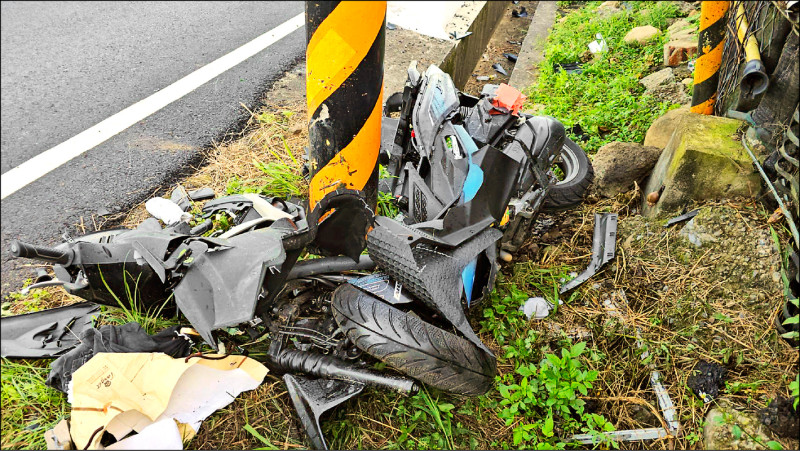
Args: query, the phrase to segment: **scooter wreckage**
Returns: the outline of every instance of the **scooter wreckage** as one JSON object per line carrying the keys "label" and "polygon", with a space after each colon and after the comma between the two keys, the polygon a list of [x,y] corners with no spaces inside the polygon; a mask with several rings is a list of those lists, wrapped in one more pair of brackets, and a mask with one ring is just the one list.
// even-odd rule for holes
{"label": "scooter wreckage", "polygon": [[[193,230],[185,220],[164,227],[153,217],[133,229],[117,229],[87,234],[50,249],[16,241],[11,244],[12,255],[52,263],[57,279],[41,283],[62,285],[67,291],[90,302],[115,307],[132,302],[143,311],[175,316],[182,314],[208,346],[255,355],[254,346],[268,347],[259,357],[273,374],[281,375],[313,448],[327,449],[319,423],[322,413],[360,393],[367,383],[403,394],[415,393],[421,383],[453,393],[477,397],[493,386],[497,359],[471,328],[467,315],[491,294],[498,269],[498,253],[517,251],[532,234],[535,219],[540,211],[566,209],[579,204],[594,174],[584,151],[565,136],[564,126],[552,118],[531,116],[518,112],[524,97],[508,85],[487,85],[478,98],[458,91],[448,75],[432,64],[422,75],[412,62],[403,92],[388,97],[384,109],[379,160],[390,174],[379,181],[379,189],[392,197],[401,213],[396,217],[372,216],[360,243],[350,243],[346,255],[297,261],[303,251],[312,248],[325,211],[365,202],[358,192],[340,188],[308,212],[306,201],[254,195],[234,195],[207,201]],[[16,329],[25,330],[32,349],[50,324],[35,324],[23,316],[3,318],[4,326],[16,320]],[[233,219],[230,230],[211,230],[209,219],[220,212]],[[375,361],[385,362],[391,371],[372,370]],[[236,336],[223,332],[231,327],[244,332]],[[559,180],[553,173],[556,166],[565,176]]]}

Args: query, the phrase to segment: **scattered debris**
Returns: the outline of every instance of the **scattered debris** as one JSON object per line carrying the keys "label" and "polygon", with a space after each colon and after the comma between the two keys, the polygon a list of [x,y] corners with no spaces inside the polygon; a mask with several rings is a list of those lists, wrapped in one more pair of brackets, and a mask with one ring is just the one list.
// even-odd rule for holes
{"label": "scattered debris", "polygon": [[212,188],[204,187],[206,188],[201,188],[194,190],[188,192],[188,197],[193,201],[199,201],[208,199],[212,199],[217,195]]}
{"label": "scattered debris", "polygon": [[183,212],[188,212],[191,208],[191,202],[188,194],[185,188],[179,183],[171,193],[170,200],[171,201],[180,207]]}
{"label": "scattered debris", "polygon": [[69,423],[67,419],[63,419],[57,423],[55,427],[46,431],[44,435],[46,444],[48,450],[71,450],[75,449],[69,430]]}
{"label": "scattered debris", "polygon": [[576,62],[574,63],[554,63],[553,68],[554,72],[562,71],[568,74],[583,74],[583,64]]}
{"label": "scattered debris", "polygon": [[591,260],[589,265],[585,271],[561,287],[560,292],[562,294],[578,286],[587,280],[593,275],[606,263],[614,258],[615,254],[617,225],[618,217],[617,213],[596,213]]}
{"label": "scattered debris", "polygon": [[473,32],[469,31],[462,33],[454,31],[452,31],[451,33],[450,31],[450,36],[455,40],[460,40],[464,38],[473,34]]}
{"label": "scattered debris", "polygon": [[520,41],[507,40],[508,43],[514,45],[522,45],[522,42]]}
{"label": "scattered debris", "polygon": [[724,381],[727,374],[727,368],[715,363],[702,360],[695,366],[693,374],[688,377],[687,381],[687,385],[706,405],[719,396],[720,390],[724,385]]}
{"label": "scattered debris", "polygon": [[496,63],[492,65],[492,68],[499,73],[505,76],[509,75],[500,63]]}
{"label": "scattered debris", "polygon": [[79,334],[92,327],[94,316],[100,312],[99,305],[89,302],[82,302],[67,306],[14,316],[5,316],[0,319],[0,356],[4,358],[51,358],[62,354],[79,344]]}
{"label": "scattered debris", "polygon": [[390,30],[394,30],[398,27],[396,25],[390,22],[386,22],[386,28]]}
{"label": "scattered debris", "polygon": [[531,297],[520,306],[519,310],[524,312],[524,313],[529,320],[534,318],[537,319],[542,319],[548,316],[553,308],[553,304],[541,297]]}
{"label": "scattered debris", "polygon": [[[77,449],[98,449],[105,431],[120,441],[134,431],[142,432],[144,428],[165,419],[178,422],[181,438],[188,439],[195,435],[203,420],[215,411],[231,403],[241,392],[254,389],[260,385],[267,373],[267,368],[254,360],[243,356],[200,355],[184,359],[175,359],[162,353],[99,353],[74,372],[70,401],[72,405],[70,433]],[[162,443],[151,443],[160,449]]]}
{"label": "scattered debris", "polygon": [[168,226],[172,226],[182,222],[188,223],[188,222],[192,217],[190,213],[186,212],[179,206],[175,203],[167,199],[159,197],[149,199],[145,204],[147,211],[154,217],[162,221]]}
{"label": "scattered debris", "polygon": [[100,329],[90,328],[83,331],[75,338],[80,344],[51,363],[51,370],[46,381],[47,385],[68,394],[68,388],[74,372],[98,353],[132,353],[159,352],[175,357],[185,357],[189,354],[193,342],[187,335],[181,334],[179,326],[170,327],[152,336],[148,335],[138,323],[133,322],[122,325],[104,325]]}
{"label": "scattered debris", "polygon": [[314,379],[303,376],[286,374],[283,378],[286,384],[289,395],[305,430],[310,440],[312,449],[324,450],[328,448],[324,438],[320,424],[320,418],[323,413],[361,393],[365,387],[364,383],[325,379]]}
{"label": "scattered debris", "polygon": [[503,53],[502,55],[512,62],[516,62],[518,58],[519,57],[515,54],[509,53]]}
{"label": "scattered debris", "polygon": [[512,12],[512,17],[519,18],[528,17],[528,13],[525,7],[521,7],[519,11],[515,9]]}
{"label": "scattered debris", "polygon": [[595,35],[596,39],[588,44],[589,51],[594,55],[608,52],[608,45],[600,32]]}
{"label": "scattered debris", "polygon": [[[664,227],[669,227],[676,224],[689,220],[695,217],[699,213],[700,209],[696,209],[686,213],[668,220]],[[648,203],[650,200],[648,197]],[[657,198],[654,200],[657,201]],[[659,193],[655,192],[657,194]]]}

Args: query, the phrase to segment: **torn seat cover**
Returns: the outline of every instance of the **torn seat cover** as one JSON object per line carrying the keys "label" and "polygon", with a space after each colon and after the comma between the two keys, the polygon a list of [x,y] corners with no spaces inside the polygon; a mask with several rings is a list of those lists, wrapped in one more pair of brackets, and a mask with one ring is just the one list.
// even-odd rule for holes
{"label": "torn seat cover", "polygon": [[279,273],[286,258],[281,232],[270,227],[235,236],[227,240],[230,246],[210,250],[204,241],[192,241],[189,246],[192,252],[186,273],[174,290],[175,298],[179,308],[201,336],[211,345],[216,346],[210,332],[218,328],[236,325],[253,319],[257,303],[267,276]]}
{"label": "torn seat cover", "polygon": [[55,357],[64,353],[78,344],[78,337],[83,331],[92,327],[93,316],[100,312],[99,306],[90,302],[82,302],[76,304],[37,312],[13,316],[3,317],[0,321],[1,336],[0,341],[0,355],[4,358],[44,358]]}

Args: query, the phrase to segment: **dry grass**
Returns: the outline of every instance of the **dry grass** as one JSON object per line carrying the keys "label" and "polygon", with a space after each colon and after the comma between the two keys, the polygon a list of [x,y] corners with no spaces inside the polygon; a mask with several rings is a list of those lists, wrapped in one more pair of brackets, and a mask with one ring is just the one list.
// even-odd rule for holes
{"label": "dry grass", "polygon": [[[293,169],[299,175],[302,170],[304,147],[307,143],[306,112],[305,103],[300,101],[269,103],[254,112],[248,110],[250,116],[241,133],[232,136],[223,143],[214,143],[203,158],[204,165],[181,183],[188,190],[206,187],[214,189],[218,196],[225,195],[229,182],[234,177],[241,181],[243,187],[256,187],[264,183],[266,175],[253,163],[282,163]],[[123,227],[134,227],[149,216],[143,205],[147,199],[121,216]],[[166,197],[175,186],[166,188]],[[108,216],[110,222],[120,218]],[[307,188],[302,185],[303,195]]]}

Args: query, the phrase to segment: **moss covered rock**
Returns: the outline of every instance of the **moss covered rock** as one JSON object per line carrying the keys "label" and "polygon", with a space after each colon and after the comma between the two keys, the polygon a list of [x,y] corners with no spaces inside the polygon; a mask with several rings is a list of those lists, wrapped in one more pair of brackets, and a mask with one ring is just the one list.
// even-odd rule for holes
{"label": "moss covered rock", "polygon": [[645,193],[659,192],[660,196],[654,206],[649,206],[647,202],[643,202],[643,213],[648,216],[656,216],[676,213],[693,201],[711,200],[739,196],[758,196],[761,190],[761,180],[749,156],[739,140],[738,130],[743,122],[732,119],[689,113],[683,115],[657,163],[646,186]]}

